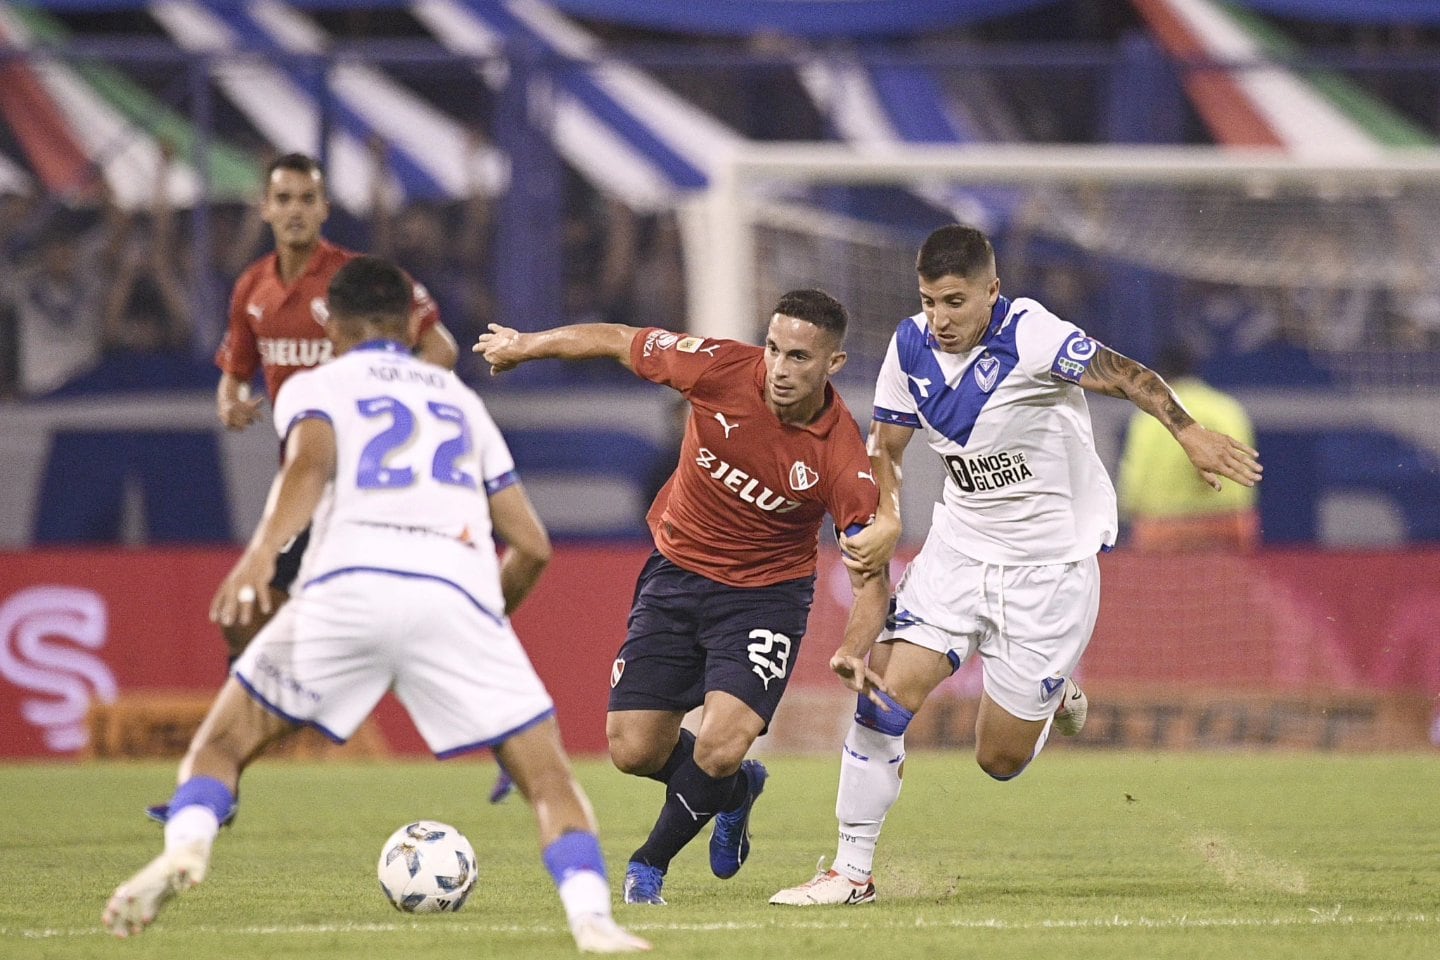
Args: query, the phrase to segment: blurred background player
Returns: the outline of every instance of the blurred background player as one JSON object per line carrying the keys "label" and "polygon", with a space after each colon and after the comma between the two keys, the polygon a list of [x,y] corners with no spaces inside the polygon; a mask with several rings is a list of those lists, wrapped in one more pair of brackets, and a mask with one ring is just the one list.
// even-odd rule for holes
{"label": "blurred background player", "polygon": [[[646,379],[677,389],[691,404],[678,465],[647,514],[656,549],[640,573],[625,640],[613,665],[606,731],[611,759],[621,771],[666,783],[665,802],[647,840],[629,859],[624,896],[628,903],[663,904],[663,880],[673,858],[713,817],[710,868],[721,879],[735,875],[749,854],[749,815],[768,775],[760,761],[744,759],[755,739],[767,730],[800,649],[813,597],[819,528],[827,511],[839,526],[856,533],[874,518],[877,493],[858,426],[828,379],[843,366],[847,311],[821,290],[798,290],[781,296],[770,319],[765,347],[612,324],[577,324],[529,334],[492,324],[474,348],[499,373],[528,360],[611,358]],[[882,567],[878,576],[851,575],[854,601],[845,633],[847,645],[867,644],[881,630],[888,601],[888,580]],[[686,712],[704,704],[698,735],[681,728]]]}
{"label": "blurred background player", "polygon": [[[306,724],[343,743],[392,687],[432,751],[442,759],[493,746],[536,811],[544,861],[557,885],[577,945],[583,952],[628,952],[650,948],[613,922],[608,881],[591,809],[563,753],[552,702],[511,628],[508,616],[532,589],[551,555],[548,537],[518,480],[508,448],[481,401],[451,373],[409,355],[413,285],[397,267],[375,258],[358,257],[341,267],[329,284],[327,330],[339,359],[293,380],[274,407],[275,426],[285,439],[285,459],[251,543],[213,597],[211,618],[221,624],[246,623],[273,610],[269,584],[280,548],[314,520],[313,542],[305,557],[302,589],[259,634],[238,661],[192,742],[167,811],[164,853],[118,888],[102,914],[105,926],[120,938],[142,931],[167,901],[204,880],[218,827],[233,811],[240,775],[267,743]],[[492,530],[509,546],[498,560],[491,543]]]}
{"label": "blurred background player", "polygon": [[[1217,492],[1196,471],[1182,448],[1176,445],[1160,421],[1137,411],[1129,421],[1118,475],[1119,515],[1128,522],[1127,546],[1136,550],[1174,552],[1196,550],[1251,551],[1258,545],[1260,528],[1256,489],[1240,484],[1225,484]],[[1175,346],[1163,352],[1156,368],[1196,422],[1233,437],[1249,447],[1255,444],[1254,427],[1239,400],[1209,385],[1196,374],[1189,352]]]}
{"label": "blurred background player", "polygon": [[[329,243],[320,232],[330,213],[324,176],[315,159],[293,152],[275,159],[267,167],[261,213],[274,234],[275,250],[251,264],[237,280],[231,298],[227,331],[214,357],[221,374],[216,391],[218,418],[228,430],[243,430],[260,417],[261,397],[251,397],[249,386],[257,368],[263,371],[266,392],[274,404],[284,383],[293,373],[328,361],[333,353],[316,308],[324,305],[328,285],[339,269],[359,254]],[[453,370],[457,356],[457,345],[440,321],[437,309],[423,287],[414,283],[410,324],[404,341],[424,360]],[[308,535],[302,531],[280,556],[274,582],[268,586],[273,610],[283,603],[297,572]],[[232,663],[267,619],[259,616],[247,625],[233,624],[222,627]]]}
{"label": "blurred background player", "polygon": [[1118,524],[1113,487],[1096,453],[1084,389],[1127,399],[1161,423],[1212,487],[1220,488],[1220,474],[1248,487],[1261,477],[1254,449],[1197,423],[1158,375],[1092,339],[1030,298],[1001,298],[993,248],[980,230],[952,224],[929,235],[916,261],[922,312],[902,321],[890,342],[877,382],[870,444],[881,494],[877,523],[841,544],[857,566],[889,560],[900,534],[899,494],[903,453],[914,432],[921,427],[949,473],[922,549],[897,585],[894,608],[881,641],[849,635],[830,665],[842,677],[854,677],[868,664],[885,688],[860,699],[844,745],[837,803],[839,843],[833,868],[772,897],[771,904],[860,904],[874,900],[873,857],[884,819],[900,793],[906,728],[931,691],[976,653],[982,657],[984,686],[975,727],[977,764],[995,780],[1013,780],[1043,748],[1052,727],[1071,736],[1083,728],[1089,703],[1072,678],[1100,610],[1098,552],[1114,545]]}

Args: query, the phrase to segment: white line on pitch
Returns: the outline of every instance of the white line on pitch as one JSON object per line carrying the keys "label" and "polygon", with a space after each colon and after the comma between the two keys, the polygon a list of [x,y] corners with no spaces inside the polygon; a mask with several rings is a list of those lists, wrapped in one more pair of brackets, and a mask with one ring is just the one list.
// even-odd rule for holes
{"label": "white line on pitch", "polygon": [[[1298,927],[1307,926],[1365,926],[1440,923],[1440,915],[1412,914],[1356,916],[1312,908],[1310,916],[1247,918],[1173,916],[1169,917],[1109,917],[1012,921],[998,918],[954,919],[884,917],[871,922],[784,920],[743,922],[683,923],[636,923],[621,915],[629,929],[646,931],[699,932],[783,929],[858,930],[934,928],[1011,930],[1139,928],[1144,929]],[[177,932],[229,935],[284,935],[361,933],[381,933],[420,930],[428,933],[545,935],[566,932],[560,926],[450,923],[310,924],[225,927],[177,925]],[[85,928],[0,928],[0,937],[35,939],[81,937],[105,934],[99,925]]]}

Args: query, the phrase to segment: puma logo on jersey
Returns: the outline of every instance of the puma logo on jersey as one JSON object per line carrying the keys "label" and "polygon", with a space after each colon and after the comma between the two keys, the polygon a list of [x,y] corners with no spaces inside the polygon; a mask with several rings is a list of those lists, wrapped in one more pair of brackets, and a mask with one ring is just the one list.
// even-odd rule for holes
{"label": "puma logo on jersey", "polygon": [[707,448],[701,446],[694,461],[712,478],[739,497],[742,501],[753,504],[763,512],[780,514],[787,513],[801,506],[801,502],[788,499],[775,492],[747,473],[723,460]]}
{"label": "puma logo on jersey", "polygon": [[869,481],[873,484],[877,483],[872,473],[861,471],[857,471],[858,478],[870,480]]}
{"label": "puma logo on jersey", "polygon": [[929,378],[921,378],[906,374],[911,381],[912,381],[919,392],[922,398],[929,398],[930,395],[928,389],[931,382]]}
{"label": "puma logo on jersey", "polygon": [[730,423],[721,412],[715,412],[714,417],[721,425],[725,432],[725,438],[728,439],[730,432],[738,426],[740,422]]}

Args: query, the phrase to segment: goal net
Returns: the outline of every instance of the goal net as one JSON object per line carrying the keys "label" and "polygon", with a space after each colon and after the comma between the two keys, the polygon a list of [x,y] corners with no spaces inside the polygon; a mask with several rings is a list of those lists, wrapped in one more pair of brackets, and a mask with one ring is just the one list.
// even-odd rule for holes
{"label": "goal net", "polygon": [[984,227],[996,245],[1004,292],[1033,297],[1117,348],[1145,357],[1167,346],[1183,345],[1201,358],[1278,347],[1298,348],[1334,380],[1359,386],[1416,387],[1440,383],[1440,160],[1420,152],[1325,164],[1212,148],[919,146],[864,150],[815,144],[746,147],[732,158],[709,195],[692,284],[701,332],[751,339],[754,324],[786,289],[817,285],[841,297],[856,319],[848,378],[872,378],[896,321],[919,310],[912,264],[916,248],[930,229],[951,219]]}

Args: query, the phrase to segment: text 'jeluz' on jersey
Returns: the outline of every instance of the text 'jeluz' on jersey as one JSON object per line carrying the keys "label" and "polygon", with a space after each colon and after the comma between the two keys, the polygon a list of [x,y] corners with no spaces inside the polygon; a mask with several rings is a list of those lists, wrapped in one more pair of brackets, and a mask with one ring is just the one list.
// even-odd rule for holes
{"label": "text 'jeluz' on jersey", "polygon": [[316,366],[331,361],[333,353],[333,344],[326,338],[265,338],[258,338],[257,344],[262,363],[267,366],[305,367]]}
{"label": "text 'jeluz' on jersey", "polygon": [[707,448],[701,446],[695,462],[721,485],[735,493],[741,500],[753,504],[763,511],[780,514],[787,513],[801,506],[800,502],[788,499],[763,485],[758,480],[720,458]]}
{"label": "text 'jeluz' on jersey", "polygon": [[1024,453],[1016,451],[974,456],[946,455],[942,458],[952,478],[963,492],[992,491],[1034,477],[1026,461]]}

